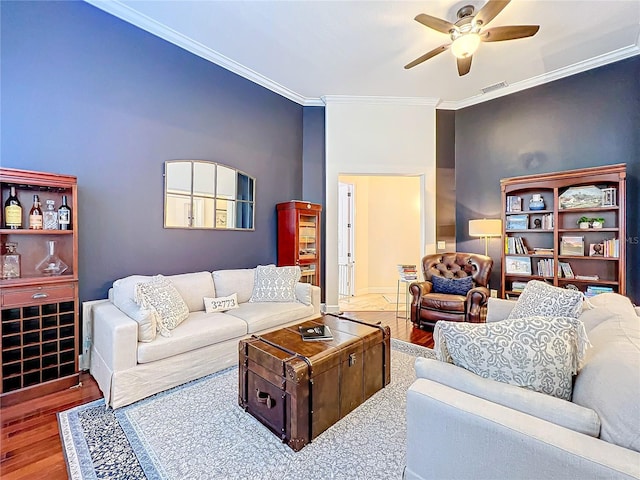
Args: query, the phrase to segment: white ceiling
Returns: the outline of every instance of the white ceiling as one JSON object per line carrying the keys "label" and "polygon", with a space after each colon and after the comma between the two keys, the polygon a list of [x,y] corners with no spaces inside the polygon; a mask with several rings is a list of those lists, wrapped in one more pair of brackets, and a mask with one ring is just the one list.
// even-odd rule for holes
{"label": "white ceiling", "polygon": [[[540,24],[540,30],[534,37],[503,42],[483,43],[474,56],[470,74],[458,77],[455,59],[450,52],[445,52],[407,71],[403,66],[433,48],[449,42],[449,38],[413,20],[418,13],[425,13],[454,22],[459,7],[469,4],[481,9],[484,0],[399,1],[381,0],[338,1],[300,0],[295,1],[85,0],[100,8],[303,105],[322,105],[324,97],[386,97],[408,101],[412,99],[434,102],[441,108],[460,108],[635,55],[640,54],[640,0],[513,0],[488,26]],[[505,81],[506,88],[483,94],[481,89]]]}

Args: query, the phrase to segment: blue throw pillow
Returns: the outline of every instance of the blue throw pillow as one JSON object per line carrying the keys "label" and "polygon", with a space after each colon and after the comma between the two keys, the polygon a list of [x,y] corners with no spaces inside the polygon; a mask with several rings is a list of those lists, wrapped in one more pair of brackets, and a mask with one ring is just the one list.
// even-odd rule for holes
{"label": "blue throw pillow", "polygon": [[454,278],[450,279],[433,275],[431,279],[433,286],[433,292],[436,293],[462,295],[466,295],[471,288],[473,288],[473,278],[469,276],[457,279]]}

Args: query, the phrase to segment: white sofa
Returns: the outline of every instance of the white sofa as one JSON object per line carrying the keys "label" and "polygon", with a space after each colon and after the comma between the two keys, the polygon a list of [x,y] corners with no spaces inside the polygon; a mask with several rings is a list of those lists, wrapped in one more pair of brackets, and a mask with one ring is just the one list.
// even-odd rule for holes
{"label": "white sofa", "polygon": [[[457,366],[431,359],[417,359],[416,364],[417,379],[407,393],[407,453],[405,479],[492,479],[640,479],[640,309],[634,307],[627,298],[616,294],[603,294],[591,299],[592,309],[583,311],[581,315],[591,344],[583,367],[575,378],[571,402],[523,388],[483,378]],[[516,302],[490,298],[487,322],[505,319]]]}
{"label": "white sofa", "polygon": [[[308,284],[298,283],[295,289],[297,302],[249,302],[253,289],[255,268],[191,273],[167,277],[176,288],[189,308],[189,316],[172,331],[170,337],[158,336],[149,342],[147,327],[137,320],[139,308],[134,301],[135,285],[152,278],[137,275],[118,280],[110,290],[108,299],[90,303],[90,307],[84,309],[84,325],[91,325],[90,371],[103,393],[107,405],[116,409],[151,395],[237,364],[239,339],[317,317],[320,313],[320,288]],[[221,313],[205,313],[203,297],[224,297],[237,293],[238,308]]]}

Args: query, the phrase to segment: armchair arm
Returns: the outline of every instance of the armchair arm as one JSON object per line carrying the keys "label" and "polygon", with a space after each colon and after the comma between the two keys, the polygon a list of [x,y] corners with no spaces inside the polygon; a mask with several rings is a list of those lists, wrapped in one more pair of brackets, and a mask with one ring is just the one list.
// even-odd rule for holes
{"label": "armchair arm", "polygon": [[411,294],[412,298],[410,309],[410,316],[413,322],[417,324],[419,315],[418,316],[418,312],[421,302],[421,297],[426,294],[431,292],[433,288],[433,284],[427,280],[423,282],[412,282],[409,286],[409,290]]}
{"label": "armchair arm", "polygon": [[[597,478],[638,479],[640,475],[640,453],[559,426],[552,423],[466,393],[427,379],[419,378],[410,387],[407,396],[407,432],[406,479],[446,478],[465,479],[538,479]],[[454,459],[451,452],[463,452],[464,462]]]}
{"label": "armchair arm", "polygon": [[466,310],[467,318],[469,322],[477,323],[481,322],[481,309],[487,302],[490,297],[490,292],[488,288],[480,286],[472,288],[467,294],[466,301]]}

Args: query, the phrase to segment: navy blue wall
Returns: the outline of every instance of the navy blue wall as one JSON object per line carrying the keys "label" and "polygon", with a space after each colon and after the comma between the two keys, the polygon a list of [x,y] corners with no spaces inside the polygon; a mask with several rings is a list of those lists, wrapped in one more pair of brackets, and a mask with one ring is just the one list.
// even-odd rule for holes
{"label": "navy blue wall", "polygon": [[[468,219],[488,217],[499,218],[501,213],[500,178],[620,163],[627,163],[627,295],[640,303],[640,253],[638,220],[640,207],[640,57],[636,57],[457,111],[455,118],[456,180],[456,224],[458,250],[483,253],[483,245],[468,236]],[[490,254],[493,258],[500,258],[500,242],[494,239],[491,243]],[[491,284],[494,289],[500,282],[500,265],[496,265]]]}
{"label": "navy blue wall", "polygon": [[[103,298],[114,279],[131,274],[178,273],[192,271],[247,267],[276,261],[276,203],[302,197],[303,107],[82,2],[2,2],[1,162],[2,166],[77,175],[79,184],[80,300]],[[228,164],[257,178],[255,232],[163,230],[163,161],[170,159],[206,159]]]}

